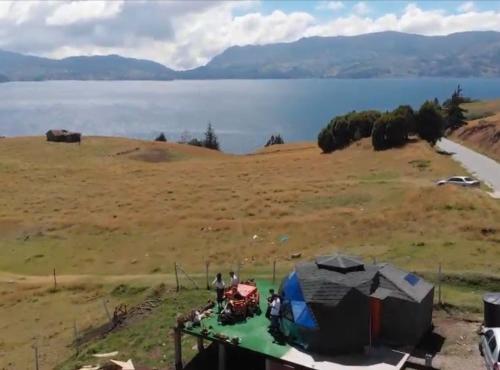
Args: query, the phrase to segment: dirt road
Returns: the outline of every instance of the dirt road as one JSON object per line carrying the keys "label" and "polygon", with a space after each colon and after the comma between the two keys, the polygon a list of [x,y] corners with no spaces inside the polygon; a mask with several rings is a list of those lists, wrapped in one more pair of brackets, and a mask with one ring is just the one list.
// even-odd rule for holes
{"label": "dirt road", "polygon": [[453,158],[459,162],[475,176],[483,181],[493,189],[491,195],[496,198],[500,198],[500,164],[494,160],[476,152],[462,145],[443,138],[437,143],[438,147],[445,151],[453,153]]}

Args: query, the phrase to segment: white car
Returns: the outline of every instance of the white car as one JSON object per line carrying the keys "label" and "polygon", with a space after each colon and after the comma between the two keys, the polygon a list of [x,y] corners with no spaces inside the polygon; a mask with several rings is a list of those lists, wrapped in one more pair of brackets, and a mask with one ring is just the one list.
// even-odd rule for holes
{"label": "white car", "polygon": [[481,333],[481,337],[479,345],[479,349],[481,356],[483,356],[487,370],[500,370],[500,328],[484,328]]}
{"label": "white car", "polygon": [[453,184],[462,186],[467,187],[475,187],[480,185],[479,181],[470,177],[464,176],[456,176],[446,179],[438,180],[437,185]]}

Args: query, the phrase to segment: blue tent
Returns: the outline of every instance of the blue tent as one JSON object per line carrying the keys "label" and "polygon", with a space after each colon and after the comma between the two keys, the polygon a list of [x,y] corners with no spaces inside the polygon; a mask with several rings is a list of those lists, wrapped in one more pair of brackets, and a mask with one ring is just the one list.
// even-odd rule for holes
{"label": "blue tent", "polygon": [[292,319],[293,323],[307,329],[317,329],[318,327],[313,314],[305,301],[296,272],[293,270],[283,282],[281,290],[283,297],[285,306],[292,315],[294,317],[288,317],[288,319]]}

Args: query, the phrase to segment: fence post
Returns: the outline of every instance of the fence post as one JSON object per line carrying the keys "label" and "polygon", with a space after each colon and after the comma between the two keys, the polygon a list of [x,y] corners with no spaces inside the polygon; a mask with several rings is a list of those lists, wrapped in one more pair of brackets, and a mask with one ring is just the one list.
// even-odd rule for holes
{"label": "fence post", "polygon": [[197,289],[199,289],[199,287],[195,280],[190,277],[180,265],[176,265],[178,270],[179,270],[184,274],[187,279],[191,281],[196,288]]}
{"label": "fence post", "polygon": [[272,281],[273,285],[275,285],[276,269],[276,260],[273,260],[273,276]]}
{"label": "fence post", "polygon": [[205,263],[206,280],[206,289],[209,290],[210,290],[209,277],[209,263],[208,259]]}
{"label": "fence post", "polygon": [[109,322],[111,323],[112,322],[112,318],[109,312],[106,302],[105,298],[103,298],[102,301],[105,312]]}
{"label": "fence post", "polygon": [[438,270],[438,302],[441,307],[442,303],[442,285],[441,287],[442,281],[442,267],[441,263],[439,263]]}
{"label": "fence post", "polygon": [[53,268],[53,274],[54,286],[54,290],[58,289],[57,288],[56,270],[57,269]]}
{"label": "fence post", "polygon": [[35,370],[39,370],[39,366],[38,353],[38,346],[36,342],[33,346],[35,358]]}
{"label": "fence post", "polygon": [[79,343],[78,332],[77,327],[76,320],[74,320],[74,339],[75,349],[77,356],[79,353]]}
{"label": "fence post", "polygon": [[177,263],[175,261],[174,266],[175,275],[176,283],[176,291],[179,292],[180,290],[179,280],[178,275],[177,267]]}

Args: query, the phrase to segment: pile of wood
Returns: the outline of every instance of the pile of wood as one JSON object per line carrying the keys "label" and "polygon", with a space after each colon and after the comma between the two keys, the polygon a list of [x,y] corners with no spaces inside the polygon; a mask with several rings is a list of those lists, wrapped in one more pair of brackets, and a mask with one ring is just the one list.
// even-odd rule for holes
{"label": "pile of wood", "polygon": [[60,142],[72,143],[76,142],[80,143],[81,141],[81,133],[76,132],[72,132],[62,129],[52,129],[48,131],[47,130],[46,135],[47,141]]}
{"label": "pile of wood", "polygon": [[82,333],[77,340],[79,346],[80,345],[87,343],[97,338],[102,338],[114,331],[127,326],[128,325],[133,322],[138,321],[152,313],[156,308],[160,306],[163,301],[166,292],[165,287],[162,285],[154,290],[155,291],[142,302],[129,308],[126,304],[120,304],[115,307],[113,312],[113,316],[110,315],[110,320],[107,322],[97,327],[93,327],[86,330]]}

